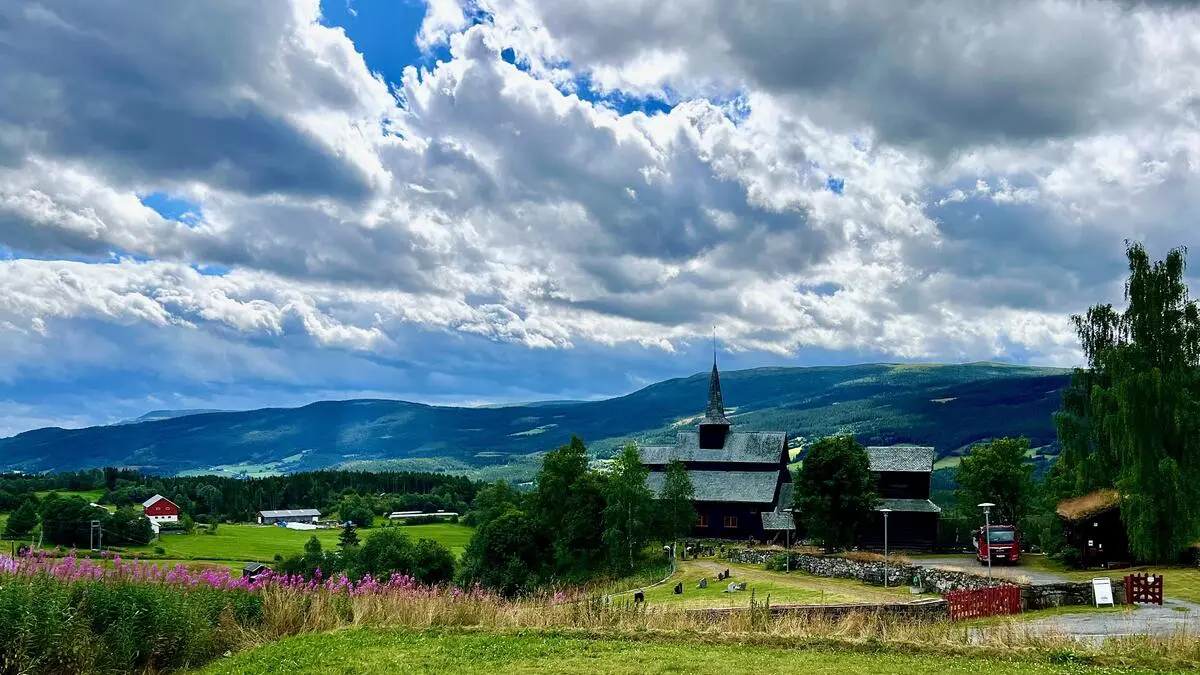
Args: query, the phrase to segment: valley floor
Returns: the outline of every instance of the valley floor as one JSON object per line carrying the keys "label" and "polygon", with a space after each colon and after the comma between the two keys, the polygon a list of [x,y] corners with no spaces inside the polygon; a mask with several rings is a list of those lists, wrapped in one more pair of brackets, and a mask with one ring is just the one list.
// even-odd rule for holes
{"label": "valley floor", "polygon": [[591,639],[566,633],[528,633],[508,634],[361,628],[294,637],[234,655],[199,671],[203,674],[292,675],[336,673],[483,673],[501,675],[508,673],[613,673],[617,674],[688,673],[739,674],[784,673],[866,675],[929,673],[1002,675],[1034,672],[1047,674],[1154,672],[1148,670],[1092,668],[1078,663],[1054,663],[1053,654],[1024,654],[1013,660],[881,651],[829,645],[803,648],[705,643],[703,636],[649,636],[645,634],[623,638]]}

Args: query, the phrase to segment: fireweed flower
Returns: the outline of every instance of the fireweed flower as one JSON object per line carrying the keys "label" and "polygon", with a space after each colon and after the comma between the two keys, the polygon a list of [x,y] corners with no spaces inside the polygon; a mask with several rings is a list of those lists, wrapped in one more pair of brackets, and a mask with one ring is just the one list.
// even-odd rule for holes
{"label": "fireweed flower", "polygon": [[[343,574],[327,577],[318,569],[310,580],[300,575],[281,574],[270,570],[251,579],[236,575],[230,568],[213,566],[194,568],[181,565],[170,567],[140,560],[124,560],[118,555],[103,550],[98,559],[79,557],[74,548],[64,554],[57,547],[48,554],[45,550],[27,551],[15,557],[0,556],[0,584],[7,578],[49,577],[66,584],[83,581],[128,582],[174,587],[184,590],[201,588],[255,593],[280,589],[308,595],[342,595],[350,597],[385,596],[417,599],[443,596],[453,600],[481,601],[499,599],[475,584],[466,590],[458,587],[422,584],[409,574],[393,573],[384,581],[369,574],[356,581]],[[565,599],[565,594],[557,593],[555,599]]]}

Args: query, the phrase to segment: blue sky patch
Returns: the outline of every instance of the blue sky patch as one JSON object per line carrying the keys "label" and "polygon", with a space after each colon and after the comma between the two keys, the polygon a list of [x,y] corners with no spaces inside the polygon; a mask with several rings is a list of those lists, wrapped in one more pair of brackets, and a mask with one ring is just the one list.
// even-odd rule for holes
{"label": "blue sky patch", "polygon": [[183,198],[175,197],[165,193],[156,191],[139,197],[142,204],[150,208],[166,219],[182,222],[190,226],[195,224],[202,219],[203,212],[199,204]]}
{"label": "blue sky patch", "polygon": [[827,189],[835,194],[840,195],[844,193],[845,185],[845,181],[843,178],[832,176],[827,176],[826,183]]}

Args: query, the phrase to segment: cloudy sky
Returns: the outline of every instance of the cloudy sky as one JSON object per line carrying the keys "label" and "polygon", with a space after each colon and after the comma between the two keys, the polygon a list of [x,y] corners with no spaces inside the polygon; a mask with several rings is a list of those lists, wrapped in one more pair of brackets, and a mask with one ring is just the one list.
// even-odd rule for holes
{"label": "cloudy sky", "polygon": [[729,368],[774,364],[989,360],[1072,366],[1079,358],[1067,317],[1097,301],[1121,301],[1124,238],[1142,239],[1156,256],[1200,238],[1200,12],[1190,2],[1023,0],[757,0],[325,0],[29,0],[0,6],[0,435],[50,423],[68,426],[117,420],[158,408],[240,408],[372,395],[451,403],[606,396],[706,368],[714,323]]}

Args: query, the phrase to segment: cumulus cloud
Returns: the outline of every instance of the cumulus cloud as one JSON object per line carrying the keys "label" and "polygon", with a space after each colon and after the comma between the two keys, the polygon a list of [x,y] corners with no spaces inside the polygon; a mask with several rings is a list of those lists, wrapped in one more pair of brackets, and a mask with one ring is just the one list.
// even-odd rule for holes
{"label": "cumulus cloud", "polygon": [[[153,334],[227,353],[231,378],[261,349],[378,361],[414,358],[410,332],[451,337],[418,345],[435,351],[409,370],[437,371],[436,362],[458,363],[459,340],[551,355],[592,349],[628,360],[632,352],[668,355],[706,338],[716,323],[728,348],[775,357],[819,349],[906,359],[998,359],[1017,353],[1041,363],[1068,364],[1078,357],[1066,315],[1120,294],[1122,238],[1139,238],[1157,250],[1189,241],[1200,194],[1200,12],[1180,3],[1068,2],[1064,0],[768,3],[520,0],[430,0],[423,26],[408,28],[416,45],[448,50],[448,58],[384,82],[340,29],[323,24],[316,0],[256,2],[96,3],[39,0],[0,11],[0,256],[0,340],[34,363],[51,361],[57,346],[103,326],[125,337],[101,343],[105,361],[136,360],[128,336]],[[140,198],[155,190],[197,205],[197,217],[179,220],[161,214]],[[595,99],[606,95],[667,101],[669,112],[650,115]],[[286,359],[269,350],[256,367],[262,381],[288,382]],[[167,358],[161,382],[205,376]],[[388,389],[377,379],[345,384],[355,391]],[[31,369],[9,367],[9,382],[29,380]]]}

